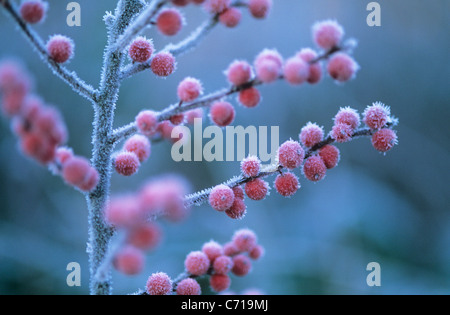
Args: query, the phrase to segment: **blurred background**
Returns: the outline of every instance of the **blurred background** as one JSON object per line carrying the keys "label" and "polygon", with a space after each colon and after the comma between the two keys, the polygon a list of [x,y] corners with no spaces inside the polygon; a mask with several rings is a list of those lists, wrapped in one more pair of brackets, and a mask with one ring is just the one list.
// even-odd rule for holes
{"label": "blurred background", "polygon": [[[400,121],[398,130],[399,145],[385,155],[378,153],[366,137],[341,145],[341,161],[338,167],[328,172],[324,181],[314,184],[301,177],[302,189],[288,200],[274,192],[263,202],[247,201],[247,216],[236,222],[204,205],[193,209],[191,216],[181,223],[160,222],[164,232],[162,243],[147,255],[145,271],[141,275],[129,277],[113,272],[114,294],[127,294],[144,287],[147,277],[153,272],[164,271],[174,278],[183,271],[184,256],[191,250],[199,250],[204,242],[213,239],[221,243],[227,242],[235,230],[244,227],[254,229],[266,251],[265,257],[254,263],[252,272],[244,278],[232,277],[231,291],[238,293],[254,287],[267,294],[450,294],[450,199],[449,195],[450,125],[450,59],[449,0],[377,1],[381,6],[381,27],[369,27],[366,23],[368,1],[352,0],[322,0],[318,1],[274,0],[274,6],[268,20],[255,20],[245,11],[241,25],[233,30],[220,25],[193,51],[179,57],[177,72],[165,80],[156,78],[148,70],[124,82],[119,99],[115,127],[130,122],[142,108],[161,109],[176,101],[176,86],[187,75],[202,80],[206,94],[227,86],[223,72],[235,58],[251,61],[263,48],[276,48],[286,59],[305,46],[314,47],[311,37],[311,27],[317,20],[337,19],[346,30],[346,36],[355,38],[360,42],[353,55],[361,67],[355,80],[339,86],[327,76],[316,86],[306,85],[295,88],[282,81],[261,87],[264,99],[258,108],[250,110],[237,106],[235,125],[280,126],[280,143],[291,137],[296,138],[301,128],[309,121],[316,122],[328,131],[332,125],[332,118],[341,107],[350,106],[361,112],[374,101],[385,102]],[[87,294],[89,290],[89,269],[86,251],[87,235],[87,212],[84,197],[45,169],[21,154],[7,120],[2,116],[0,125],[0,294]],[[68,143],[78,154],[90,157],[92,108],[88,102],[74,93],[51,73],[18,32],[12,20],[2,12],[0,16],[0,59],[13,57],[21,60],[34,77],[34,91],[63,112],[70,136]],[[68,66],[95,87],[99,83],[106,33],[102,18],[105,12],[115,10],[115,1],[78,1],[82,10],[82,27],[66,26],[66,1],[49,0],[50,5],[47,20],[36,28],[43,38],[59,33],[72,37],[76,44],[76,55]],[[112,180],[112,194],[136,191],[148,178],[167,173],[178,173],[188,178],[194,191],[213,186],[239,173],[239,162],[173,162],[170,156],[170,143],[161,143],[153,146],[152,156],[134,177],[124,178],[114,173]],[[183,8],[188,25],[174,38],[164,38],[153,29],[145,31],[145,35],[153,39],[157,49],[183,38],[206,18],[205,11],[195,6]],[[81,288],[66,286],[67,263],[80,262],[82,274]],[[368,287],[366,265],[377,261],[381,267],[381,287]],[[204,280],[202,286],[205,293],[210,293]]]}

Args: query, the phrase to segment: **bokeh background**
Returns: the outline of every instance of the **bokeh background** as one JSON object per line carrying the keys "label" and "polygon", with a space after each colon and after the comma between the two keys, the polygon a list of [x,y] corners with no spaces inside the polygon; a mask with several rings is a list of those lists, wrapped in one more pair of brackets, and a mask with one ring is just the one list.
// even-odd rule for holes
{"label": "bokeh background", "polygon": [[[118,103],[116,126],[129,123],[141,108],[161,109],[176,101],[176,85],[187,75],[201,79],[207,93],[227,86],[223,72],[234,58],[251,60],[264,48],[276,48],[287,58],[303,47],[313,46],[310,29],[315,21],[332,18],[338,20],[345,28],[347,36],[356,38],[359,43],[354,55],[361,67],[356,79],[343,85],[336,85],[328,76],[318,85],[295,88],[281,82],[261,87],[264,99],[262,105],[251,111],[238,106],[235,125],[280,126],[280,142],[297,135],[301,127],[311,120],[330,130],[332,118],[341,106],[351,106],[362,112],[367,105],[375,101],[385,102],[400,120],[398,128],[399,144],[385,156],[372,149],[369,139],[359,139],[341,146],[341,163],[328,173],[324,181],[314,184],[301,177],[302,188],[293,198],[285,199],[274,192],[263,202],[247,201],[248,212],[244,220],[234,221],[206,205],[193,209],[191,216],[181,223],[160,222],[164,232],[162,243],[156,250],[148,253],[145,271],[137,276],[130,277],[114,272],[114,294],[127,294],[144,287],[148,274],[162,270],[174,277],[183,271],[184,256],[210,239],[227,242],[235,230],[244,227],[253,229],[266,249],[265,257],[254,264],[251,274],[243,278],[233,277],[231,290],[238,293],[254,287],[268,294],[450,294],[450,216],[449,212],[450,108],[450,35],[449,22],[450,2],[446,0],[378,1],[382,11],[382,27],[368,27],[366,5],[371,1],[351,0],[324,0],[316,1],[276,0],[268,20],[258,21],[245,12],[240,27],[231,30],[219,25],[195,50],[178,58],[178,72],[164,80],[156,78],[148,71],[124,82]],[[85,294],[89,293],[86,246],[87,238],[87,213],[84,197],[43,168],[21,154],[6,119],[0,119],[0,294]],[[35,77],[34,90],[49,103],[56,104],[63,114],[70,133],[69,145],[80,155],[91,156],[90,132],[93,112],[90,104],[53,76],[18,32],[11,19],[1,12],[0,19],[0,58],[14,57],[20,59]],[[82,26],[70,28],[66,24],[66,1],[49,0],[50,9],[46,22],[36,28],[43,38],[59,32],[72,37],[76,43],[76,57],[67,65],[93,86],[98,85],[106,36],[102,16],[116,7],[113,0],[95,1],[79,0],[82,10]],[[113,174],[112,194],[137,190],[145,180],[166,173],[177,173],[188,177],[194,191],[215,185],[239,173],[239,162],[172,162],[168,142],[154,145],[151,159],[141,167],[138,175],[128,179]],[[157,48],[182,39],[207,17],[199,7],[191,6],[184,9],[187,25],[175,38],[162,38],[153,28],[144,34],[154,39]],[[66,285],[67,263],[80,262],[82,273],[82,287],[72,288]],[[381,287],[366,286],[367,264],[374,261],[381,265]],[[203,282],[204,293],[208,293],[207,283]]]}

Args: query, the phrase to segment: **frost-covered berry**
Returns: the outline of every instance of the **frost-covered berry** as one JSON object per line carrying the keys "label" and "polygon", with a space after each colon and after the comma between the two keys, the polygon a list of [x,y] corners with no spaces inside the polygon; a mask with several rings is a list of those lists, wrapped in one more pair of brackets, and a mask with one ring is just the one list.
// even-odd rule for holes
{"label": "frost-covered berry", "polygon": [[340,52],[342,53],[337,53],[331,57],[327,65],[327,70],[330,76],[337,81],[344,82],[349,80],[355,77],[356,73],[359,69],[359,66],[354,59],[347,54]]}
{"label": "frost-covered berry", "polygon": [[221,245],[215,241],[211,240],[203,245],[202,247],[202,251],[206,254],[211,263],[214,262],[215,259],[220,256],[223,255],[223,249],[222,245]]}
{"label": "frost-covered berry", "polygon": [[218,211],[224,211],[228,209],[232,206],[233,203],[235,198],[233,190],[228,186],[226,185],[221,184],[214,187],[211,192],[209,196],[209,203],[213,209],[217,210]]}
{"label": "frost-covered berry", "polygon": [[20,15],[22,19],[26,22],[31,24],[35,24],[41,22],[45,17],[46,12],[48,7],[47,3],[40,0],[29,0],[22,2],[22,3],[19,9]]}
{"label": "frost-covered berry", "polygon": [[123,248],[115,255],[113,263],[114,267],[119,271],[127,275],[135,275],[139,273],[143,270],[145,258],[141,250],[129,245],[128,245]]}
{"label": "frost-covered berry", "polygon": [[381,102],[377,102],[366,108],[363,114],[363,121],[369,128],[373,129],[377,129],[381,128],[385,126],[389,119],[390,113],[390,108],[382,103]]}
{"label": "frost-covered berry", "polygon": [[242,199],[243,201],[244,197],[244,191],[242,187],[240,186],[235,186],[237,187],[233,187],[232,189],[235,195],[235,198]]}
{"label": "frost-covered berry", "polygon": [[203,108],[198,108],[196,109],[190,110],[185,113],[186,115],[186,120],[188,124],[192,124],[192,126],[195,122],[195,119],[203,119],[204,115],[204,111]]}
{"label": "frost-covered berry", "polygon": [[166,273],[160,272],[156,273],[153,273],[148,279],[146,285],[146,292],[150,295],[167,295],[172,292],[172,281]]}
{"label": "frost-covered berry", "polygon": [[246,206],[244,200],[240,198],[235,197],[235,199],[232,206],[228,209],[225,212],[227,216],[233,219],[241,219],[245,216],[246,212]]}
{"label": "frost-covered berry", "polygon": [[170,117],[169,120],[174,126],[178,126],[179,125],[184,124],[185,120],[185,114],[183,113],[179,113],[181,114],[177,114]]}
{"label": "frost-covered berry", "polygon": [[187,278],[182,280],[177,284],[176,291],[177,295],[200,295],[201,293],[201,288],[199,283],[194,279],[190,278]]}
{"label": "frost-covered berry", "polygon": [[276,178],[274,184],[274,186],[277,192],[281,195],[285,197],[289,197],[295,194],[300,187],[300,184],[298,178],[294,174],[290,172],[287,172],[283,174],[279,174]]}
{"label": "frost-covered berry", "polygon": [[239,92],[238,99],[239,103],[245,107],[250,108],[256,107],[260,102],[261,100],[261,94],[257,88],[253,87],[250,88],[246,89],[245,89]]}
{"label": "frost-covered berry", "polygon": [[237,249],[241,252],[246,252],[252,249],[257,243],[257,238],[256,234],[252,230],[244,228],[239,230],[235,232],[232,238],[232,242],[236,245]]}
{"label": "frost-covered berry", "polygon": [[184,102],[191,102],[198,98],[203,92],[203,88],[201,82],[197,79],[191,77],[187,77],[178,85],[177,92],[179,99]]}
{"label": "frost-covered berry", "polygon": [[181,29],[183,25],[183,18],[180,12],[176,9],[172,8],[168,8],[161,11],[157,18],[156,23],[157,28],[163,35],[170,36],[176,35]]}
{"label": "frost-covered berry", "polygon": [[331,20],[328,20],[315,23],[312,28],[312,33],[314,42],[320,47],[326,50],[328,50],[334,47],[337,47],[342,39],[344,34],[344,30],[341,25],[340,25],[335,21]]}
{"label": "frost-covered berry", "polygon": [[240,254],[233,257],[233,266],[232,270],[233,274],[237,275],[238,276],[244,276],[248,274],[251,270],[252,266],[251,260],[246,256],[242,254]]}
{"label": "frost-covered berry", "polygon": [[281,145],[278,150],[278,160],[280,165],[289,169],[294,169],[298,167],[302,164],[305,154],[303,149],[298,141],[288,140]]}
{"label": "frost-covered berry", "polygon": [[302,59],[297,57],[292,57],[286,61],[285,65],[283,70],[284,76],[287,82],[293,85],[299,85],[303,83],[308,79],[310,72],[310,68],[309,64]]}
{"label": "frost-covered berry", "polygon": [[272,0],[250,0],[248,4],[248,6],[249,10],[253,17],[260,19],[266,18],[272,6]]}
{"label": "frost-covered berry", "polygon": [[336,142],[341,143],[347,142],[351,140],[354,131],[352,127],[350,125],[342,123],[338,123],[333,126],[330,134],[331,136]]}
{"label": "frost-covered berry", "polygon": [[154,51],[154,47],[153,42],[151,39],[146,39],[145,37],[139,36],[132,42],[129,48],[128,53],[130,58],[135,62],[143,63],[144,62],[148,61],[152,55]]}
{"label": "frost-covered berry", "polygon": [[381,152],[386,152],[393,148],[393,146],[397,144],[398,143],[396,132],[390,129],[381,129],[373,134],[372,139],[372,144],[375,149]]}
{"label": "frost-covered berry", "polygon": [[326,145],[319,150],[319,155],[322,159],[327,169],[331,169],[335,167],[338,163],[340,159],[340,154],[339,150],[336,146],[332,145]]}
{"label": "frost-covered berry", "polygon": [[257,78],[261,80],[264,83],[269,83],[273,82],[278,79],[282,72],[283,63],[283,59],[281,55],[275,50],[264,49],[256,58],[254,64],[255,69]]}
{"label": "frost-covered berry", "polygon": [[53,35],[46,44],[47,52],[51,59],[58,63],[66,63],[69,59],[73,57],[74,51],[74,45],[73,41],[69,38],[65,36],[61,35]]}
{"label": "frost-covered berry", "polygon": [[357,111],[356,110],[349,107],[344,107],[346,108],[341,108],[334,118],[334,123],[337,124],[341,123],[345,124],[350,125],[353,130],[354,130],[359,127],[360,123],[360,117]]}
{"label": "frost-covered berry", "polygon": [[118,173],[125,176],[130,176],[136,173],[139,169],[140,165],[139,159],[135,153],[131,152],[123,151],[125,152],[120,152],[115,158],[115,168],[117,172]]}
{"label": "frost-covered berry", "polygon": [[115,197],[110,200],[105,208],[104,213],[105,221],[112,226],[120,228],[121,227],[134,227],[138,222],[140,223],[143,214],[140,207],[139,200],[132,195],[127,195],[125,196],[121,196]]}
{"label": "frost-covered berry", "polygon": [[316,84],[317,83],[321,80],[322,76],[322,66],[320,62],[316,62],[312,63],[318,56],[317,52],[313,50],[310,48],[302,48],[297,54],[298,57],[302,59],[310,65],[309,68],[309,74],[307,79],[308,83],[312,84]]}
{"label": "frost-covered berry", "polygon": [[220,23],[221,23],[227,27],[232,28],[236,27],[239,23],[241,21],[242,15],[241,11],[238,9],[234,7],[229,7],[224,11],[220,14],[219,19]]}
{"label": "frost-covered berry", "polygon": [[235,110],[233,106],[229,103],[224,101],[218,101],[213,104],[210,109],[210,117],[213,123],[214,123],[218,126],[223,127],[230,125],[234,120],[235,116]]}
{"label": "frost-covered berry", "polygon": [[258,157],[254,156],[249,156],[241,161],[241,166],[240,164],[242,174],[246,177],[256,177],[259,173],[261,169],[261,162]]}
{"label": "frost-covered berry", "polygon": [[229,66],[225,73],[229,82],[234,85],[237,86],[241,85],[248,82],[252,79],[253,75],[253,71],[252,67],[247,61],[239,60],[234,60]]}
{"label": "frost-covered berry", "polygon": [[231,1],[232,0],[206,0],[205,5],[206,8],[209,12],[214,13],[216,14],[221,13],[230,7]]}
{"label": "frost-covered berry", "polygon": [[229,256],[231,257],[236,255],[240,253],[239,249],[237,247],[234,242],[229,242],[223,245],[224,256],[225,255]]}
{"label": "frost-covered berry", "polygon": [[91,167],[89,161],[82,157],[75,156],[65,161],[62,171],[62,176],[66,183],[70,184],[74,186],[77,186],[83,183]]}
{"label": "frost-covered berry", "polygon": [[303,166],[303,173],[307,179],[316,182],[321,180],[325,177],[326,173],[326,169],[327,169],[323,161],[320,157],[320,156],[315,155],[306,159],[306,160]]}
{"label": "frost-covered berry", "polygon": [[127,242],[132,245],[143,250],[147,250],[155,248],[160,242],[162,233],[160,227],[154,223],[150,222],[146,222],[135,227],[130,231],[128,237]]}
{"label": "frost-covered berry", "polygon": [[315,123],[308,122],[301,130],[300,135],[299,133],[299,138],[301,142],[305,147],[309,148],[323,140],[324,134],[323,128],[319,126]]}
{"label": "frost-covered berry", "polygon": [[223,255],[216,258],[213,264],[213,270],[215,274],[226,274],[231,271],[231,270],[233,266],[233,261],[231,257],[224,255]]}
{"label": "frost-covered berry", "polygon": [[264,255],[264,248],[260,245],[255,245],[249,252],[249,258],[256,260],[260,258]]}
{"label": "frost-covered berry", "polygon": [[98,185],[99,179],[99,175],[96,169],[91,167],[86,176],[84,180],[79,186],[77,187],[83,191],[87,192],[91,191]]}
{"label": "frost-covered berry", "polygon": [[153,58],[150,66],[153,73],[158,76],[162,77],[166,77],[173,73],[175,70],[176,66],[176,62],[175,58],[171,53],[167,52],[161,52],[157,54],[153,57]]}
{"label": "frost-covered berry", "polygon": [[137,116],[135,120],[138,130],[143,134],[148,136],[152,135],[156,132],[158,124],[158,122],[157,113],[153,111],[149,110],[145,110],[140,112]]}
{"label": "frost-covered berry", "polygon": [[129,152],[133,152],[138,158],[140,162],[143,162],[149,158],[151,151],[151,146],[150,142],[147,137],[137,134],[138,135],[134,135],[127,140],[124,145],[124,150]]}
{"label": "frost-covered berry", "polygon": [[224,274],[214,274],[210,277],[209,281],[211,289],[216,292],[221,292],[226,290],[230,287],[231,281],[230,277],[228,275]]}
{"label": "frost-covered berry", "polygon": [[65,162],[72,158],[74,155],[73,151],[71,148],[65,147],[60,147],[56,150],[55,155],[55,156],[57,160],[61,165],[65,164]]}
{"label": "frost-covered berry", "polygon": [[208,270],[210,265],[210,261],[208,257],[204,252],[200,251],[191,251],[187,256],[184,262],[185,267],[186,271],[193,275],[198,276],[200,276],[206,274]]}
{"label": "frost-covered berry", "polygon": [[246,183],[244,189],[246,194],[250,199],[258,201],[259,200],[263,200],[267,195],[269,191],[269,184],[265,181],[259,178],[258,178]]}

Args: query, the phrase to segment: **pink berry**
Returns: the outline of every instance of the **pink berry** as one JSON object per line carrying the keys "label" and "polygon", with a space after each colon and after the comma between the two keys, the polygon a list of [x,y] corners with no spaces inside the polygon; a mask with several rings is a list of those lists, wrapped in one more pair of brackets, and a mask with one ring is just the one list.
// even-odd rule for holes
{"label": "pink berry", "polygon": [[143,270],[144,264],[145,259],[142,251],[132,246],[128,245],[120,250],[116,255],[114,259],[114,267],[119,271],[127,275],[135,275],[139,273]]}
{"label": "pink berry", "polygon": [[99,175],[96,169],[91,167],[84,181],[79,185],[78,186],[79,189],[86,192],[92,191],[98,184],[99,180]]}
{"label": "pink berry", "polygon": [[20,15],[24,21],[31,24],[35,24],[40,22],[44,19],[47,9],[48,5],[47,3],[40,0],[27,0],[22,3],[19,9]]}
{"label": "pink berry", "polygon": [[257,201],[262,200],[266,197],[269,191],[269,184],[263,180],[259,178],[258,178],[246,183],[244,189],[246,194],[250,199],[255,200]]}
{"label": "pink berry", "polygon": [[61,165],[65,164],[65,162],[72,158],[74,155],[73,151],[71,148],[65,147],[60,147],[55,151],[56,158]]}
{"label": "pink berry", "polygon": [[303,149],[300,144],[296,141],[288,140],[279,147],[278,152],[278,159],[280,165],[289,169],[293,169],[297,168],[302,164],[305,154]]}
{"label": "pink berry", "polygon": [[135,153],[126,151],[119,153],[115,158],[115,168],[117,172],[118,173],[124,176],[130,176],[136,173],[140,167],[140,163],[138,158]]}
{"label": "pink berry", "polygon": [[342,39],[344,34],[344,31],[341,25],[340,25],[335,21],[329,20],[325,20],[327,21],[318,22],[313,25],[312,31],[314,40],[317,45],[323,49],[328,50],[334,47],[337,47]]}
{"label": "pink berry", "polygon": [[211,289],[216,292],[221,292],[226,290],[230,287],[231,281],[230,277],[228,275],[222,274],[213,274],[210,278],[209,282],[210,284]]}
{"label": "pink berry", "polygon": [[385,126],[389,119],[390,113],[390,108],[380,102],[377,102],[372,105],[366,108],[363,114],[363,121],[369,128],[374,129],[379,129]]}
{"label": "pink berry", "polygon": [[331,136],[336,142],[341,143],[347,142],[351,140],[354,131],[349,124],[338,123],[333,126],[330,134]]}
{"label": "pink berry", "polygon": [[249,258],[250,258],[254,260],[260,259],[264,254],[264,248],[260,245],[255,245],[249,252]]}
{"label": "pink berry", "polygon": [[215,274],[226,274],[231,271],[231,270],[233,266],[233,261],[231,257],[224,255],[223,255],[216,258],[213,264],[213,269]]}
{"label": "pink berry", "polygon": [[272,0],[250,0],[248,4],[248,7],[252,16],[259,19],[266,18],[272,6]]}
{"label": "pink berry", "polygon": [[396,132],[390,129],[381,129],[373,134],[372,139],[372,144],[375,149],[381,152],[386,152],[393,148],[393,146],[397,144],[398,142]]}
{"label": "pink berry", "polygon": [[175,70],[176,66],[176,62],[174,57],[171,53],[167,52],[161,52],[157,54],[156,54],[152,60],[151,63],[151,69],[154,74],[161,77],[166,77],[173,73]]}
{"label": "pink berry", "polygon": [[354,77],[356,73],[359,69],[359,66],[353,58],[348,55],[344,53],[337,53],[331,57],[329,61],[327,66],[327,70],[330,76],[337,81],[342,82],[348,81]]}
{"label": "pink berry", "polygon": [[306,160],[303,166],[303,173],[307,179],[316,182],[321,180],[325,177],[326,173],[326,167],[323,161],[320,157],[320,156],[315,155],[306,159]]}
{"label": "pink berry", "polygon": [[128,228],[136,226],[136,224],[141,222],[143,215],[138,199],[132,195],[126,195],[112,198],[108,203],[104,211],[105,222],[106,221],[112,226],[119,228],[124,227]]}
{"label": "pink berry", "polygon": [[213,104],[210,109],[210,117],[213,122],[217,125],[221,127],[224,127],[230,125],[234,120],[235,116],[235,112],[234,108],[230,103],[223,101],[218,101]]}
{"label": "pink berry", "polygon": [[21,148],[24,153],[31,157],[35,159],[42,164],[46,164],[54,160],[55,154],[55,148],[50,144],[46,138],[41,135],[37,133],[28,133],[22,137],[21,142]]}
{"label": "pink berry", "polygon": [[201,83],[200,81],[196,79],[191,77],[186,77],[178,86],[177,93],[180,100],[184,102],[191,102],[198,98],[203,92],[203,88]]}
{"label": "pink berry", "polygon": [[149,158],[151,151],[151,146],[150,142],[147,137],[138,134],[131,137],[125,142],[124,146],[124,150],[136,154],[140,162],[143,162]]}
{"label": "pink berry", "polygon": [[148,279],[146,285],[146,292],[150,295],[167,295],[172,292],[173,287],[172,286],[172,281],[166,273],[160,272],[156,273],[153,273]]}
{"label": "pink berry", "polygon": [[181,114],[177,114],[170,117],[169,120],[174,126],[178,126],[179,125],[184,124],[185,120],[185,114],[183,113],[179,113]]}
{"label": "pink berry", "polygon": [[289,197],[295,194],[300,187],[299,181],[297,177],[293,173],[287,172],[286,173],[278,175],[276,178],[274,185],[275,188],[279,194],[285,197]]}
{"label": "pink berry", "polygon": [[240,254],[233,257],[233,266],[232,270],[233,274],[234,274],[238,276],[244,276],[248,274],[251,270],[252,266],[250,259],[246,256],[242,254]]}
{"label": "pink berry", "polygon": [[299,137],[301,142],[304,146],[308,148],[312,147],[316,144],[323,140],[324,134],[323,128],[314,123],[308,122],[301,130]]}
{"label": "pink berry", "polygon": [[334,118],[335,125],[336,124],[341,123],[350,125],[353,130],[354,128],[354,130],[359,127],[360,123],[360,117],[356,110],[349,107],[344,107],[346,108],[341,108]]}
{"label": "pink berry", "polygon": [[199,283],[194,279],[190,278],[187,278],[182,280],[177,284],[176,291],[177,295],[200,295],[201,293],[201,288]]}
{"label": "pink berry", "polygon": [[241,170],[242,174],[246,177],[256,177],[259,173],[261,169],[261,161],[255,156],[249,156],[241,161]]}
{"label": "pink berry", "polygon": [[67,183],[72,185],[77,186],[83,183],[91,167],[89,162],[86,158],[76,156],[69,159],[65,162],[63,166],[62,175],[64,179]]}
{"label": "pink berry", "polygon": [[228,8],[220,14],[219,19],[220,23],[221,23],[227,27],[232,28],[236,27],[239,23],[241,21],[242,15],[241,11],[238,9],[233,7],[229,7],[231,8]]}
{"label": "pink berry", "polygon": [[283,59],[279,53],[275,50],[270,50],[266,49],[260,53],[256,58],[254,64],[257,77],[264,83],[269,83],[273,82],[279,78],[281,74],[283,65]]}
{"label": "pink berry", "polygon": [[132,42],[128,50],[129,56],[134,62],[137,62],[142,63],[148,61],[152,55],[154,51],[154,48],[152,40],[146,39],[145,37],[139,36]]}
{"label": "pink berry", "polygon": [[236,245],[237,249],[241,252],[246,252],[251,250],[257,243],[257,237],[255,233],[252,230],[244,228],[235,232],[232,238],[232,242]]}
{"label": "pink berry", "polygon": [[245,216],[246,212],[246,206],[244,200],[236,197],[234,201],[232,206],[228,209],[225,212],[227,216],[233,219],[241,219]]}
{"label": "pink berry", "polygon": [[143,250],[147,250],[155,248],[160,242],[162,232],[158,225],[149,221],[148,223],[144,223],[133,228],[129,233],[127,241],[134,246]]}
{"label": "pink berry", "polygon": [[228,209],[232,206],[233,203],[235,198],[233,190],[229,187],[225,185],[221,184],[222,185],[215,186],[212,190],[209,196],[209,202],[212,208],[218,211],[224,211]]}
{"label": "pink berry", "polygon": [[203,245],[202,248],[202,252],[206,254],[211,263],[213,263],[216,258],[222,255],[223,255],[223,248],[220,244],[215,241],[211,240]]}
{"label": "pink berry", "polygon": [[187,256],[184,262],[185,268],[187,272],[193,275],[197,276],[201,276],[207,273],[208,270],[210,266],[210,260],[209,260],[207,255],[201,251],[191,251]]}
{"label": "pink berry", "polygon": [[156,25],[158,29],[163,35],[170,36],[176,35],[181,29],[183,25],[183,18],[180,12],[176,9],[172,8],[168,8],[161,11],[157,18]]}
{"label": "pink berry", "polygon": [[295,85],[299,85],[303,83],[308,79],[310,72],[310,68],[309,64],[302,59],[297,57],[292,57],[285,62],[283,73],[284,71],[284,77],[289,84]]}
{"label": "pink berry", "polygon": [[152,135],[156,132],[158,124],[158,122],[157,113],[153,111],[147,110],[143,111],[141,111],[135,119],[137,127],[141,133],[148,136]]}
{"label": "pink berry", "polygon": [[69,38],[65,36],[61,35],[53,35],[47,43],[47,50],[49,57],[57,63],[66,63],[69,59],[73,57],[74,51],[74,45],[73,41]]}
{"label": "pink berry", "polygon": [[250,81],[252,79],[253,75],[253,71],[252,67],[248,62],[240,60],[234,60],[230,65],[225,73],[229,82],[235,86],[239,86]]}
{"label": "pink berry", "polygon": [[211,12],[212,13],[218,14],[221,13],[230,7],[231,1],[232,0],[207,0],[205,4],[207,10]]}
{"label": "pink berry", "polygon": [[339,150],[336,146],[332,145],[326,145],[319,150],[319,155],[322,159],[327,169],[331,169],[335,167],[338,163],[340,159],[340,154]]}
{"label": "pink berry", "polygon": [[303,48],[305,49],[301,49],[297,56],[302,59],[310,65],[309,68],[309,73],[307,81],[311,84],[315,84],[319,82],[321,80],[322,74],[322,67],[320,62],[311,63],[318,57],[318,56],[317,52],[316,52],[310,48]]}
{"label": "pink berry", "polygon": [[239,93],[238,99],[240,103],[241,104],[245,107],[250,108],[256,107],[260,102],[261,100],[261,94],[257,88],[251,87],[252,88],[245,89],[240,92]]}
{"label": "pink berry", "polygon": [[233,242],[229,242],[225,244],[224,244],[223,248],[224,254],[231,257],[236,255],[240,253],[240,252],[235,243]]}
{"label": "pink berry", "polygon": [[235,195],[235,198],[244,200],[244,191],[242,187],[240,186],[235,186],[237,187],[233,187],[232,189]]}
{"label": "pink berry", "polygon": [[202,120],[204,116],[204,112],[203,108],[198,108],[196,109],[190,110],[185,113],[186,115],[186,120],[188,124],[194,124],[196,119],[200,119]]}

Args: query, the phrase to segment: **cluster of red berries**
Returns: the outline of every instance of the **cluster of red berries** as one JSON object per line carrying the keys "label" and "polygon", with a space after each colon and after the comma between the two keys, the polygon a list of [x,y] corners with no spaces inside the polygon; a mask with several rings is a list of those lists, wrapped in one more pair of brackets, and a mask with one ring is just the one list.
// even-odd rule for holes
{"label": "cluster of red berries", "polygon": [[139,134],[131,136],[123,145],[123,150],[116,155],[114,159],[114,163],[116,171],[120,174],[126,176],[130,176],[136,173],[140,167],[140,163],[145,162],[149,158],[151,151],[151,143],[148,138],[142,135]]}
{"label": "cluster of red berries", "polygon": [[146,292],[150,295],[167,295],[175,291],[177,295],[201,295],[201,287],[195,278],[206,275],[210,276],[209,283],[212,290],[216,292],[223,292],[229,288],[231,283],[230,273],[239,276],[245,276],[251,271],[252,265],[252,260],[256,260],[262,257],[264,253],[264,249],[261,245],[257,243],[257,236],[252,230],[246,229],[242,229],[235,232],[231,241],[222,245],[217,242],[212,240],[206,243],[204,243],[201,250],[190,252],[186,257],[184,263],[186,273],[186,277],[176,283],[174,283],[166,273],[161,272],[152,274],[148,279],[146,286]]}

